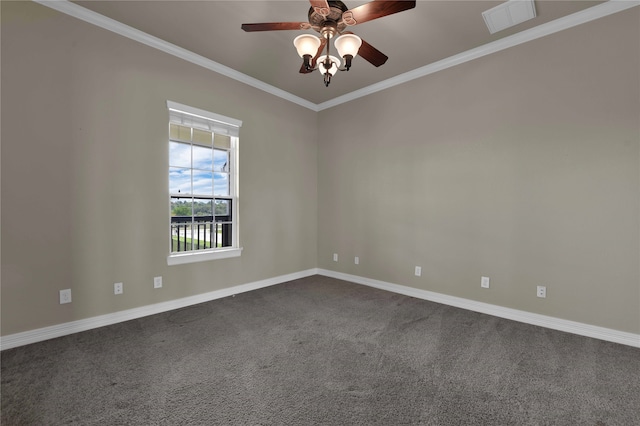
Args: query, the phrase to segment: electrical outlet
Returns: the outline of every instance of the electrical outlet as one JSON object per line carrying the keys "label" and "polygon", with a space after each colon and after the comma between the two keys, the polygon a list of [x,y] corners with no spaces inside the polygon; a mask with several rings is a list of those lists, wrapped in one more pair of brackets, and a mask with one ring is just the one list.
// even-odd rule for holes
{"label": "electrical outlet", "polygon": [[162,281],[162,277],[160,276],[156,277],[154,277],[153,284],[155,289],[160,288],[162,288],[163,285]]}
{"label": "electrical outlet", "polygon": [[333,255],[333,260],[334,262],[338,262],[338,255],[339,254],[335,253]]}
{"label": "electrical outlet", "polygon": [[537,297],[542,298],[546,298],[546,287],[544,286],[537,286]]}
{"label": "electrical outlet", "polygon": [[421,267],[419,266],[415,266],[415,272],[414,270],[415,276],[421,276]]}
{"label": "electrical outlet", "polygon": [[489,288],[490,286],[490,278],[488,277],[483,277],[485,276],[481,277],[481,287],[484,288]]}
{"label": "electrical outlet", "polygon": [[60,304],[64,304],[71,303],[72,301],[71,289],[65,289],[59,291],[59,302]]}
{"label": "electrical outlet", "polygon": [[123,294],[123,283],[121,282],[117,283],[114,283],[114,295]]}
{"label": "electrical outlet", "polygon": [[354,259],[354,264],[358,265],[359,263],[359,257],[356,256]]}

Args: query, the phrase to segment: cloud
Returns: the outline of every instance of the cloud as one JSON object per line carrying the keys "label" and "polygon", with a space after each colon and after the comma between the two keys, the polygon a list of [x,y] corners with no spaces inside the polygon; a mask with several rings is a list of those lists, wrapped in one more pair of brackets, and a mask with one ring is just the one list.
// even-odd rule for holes
{"label": "cloud", "polygon": [[229,186],[229,155],[227,151],[171,141],[169,163],[170,161],[169,179],[170,193],[175,194],[211,196],[215,195],[226,196],[230,195]]}

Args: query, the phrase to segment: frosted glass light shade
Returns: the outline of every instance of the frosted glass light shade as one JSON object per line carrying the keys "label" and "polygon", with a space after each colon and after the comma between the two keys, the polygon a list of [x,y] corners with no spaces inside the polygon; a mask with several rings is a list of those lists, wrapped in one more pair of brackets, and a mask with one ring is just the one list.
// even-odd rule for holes
{"label": "frosted glass light shade", "polygon": [[304,55],[308,55],[315,56],[319,47],[321,43],[320,39],[314,35],[308,34],[303,34],[295,38],[293,42],[299,56],[304,58]]}
{"label": "frosted glass light shade", "polygon": [[343,58],[347,55],[356,56],[361,45],[362,41],[359,37],[354,34],[344,34],[335,39],[335,46],[338,52],[339,56]]}
{"label": "frosted glass light shade", "polygon": [[[333,56],[329,56],[330,62],[331,60],[332,65],[328,70],[329,74],[333,76],[338,70],[339,67],[341,63],[339,59]],[[327,71],[325,67],[324,62],[326,59],[327,55],[325,55],[320,57],[317,61],[318,67],[319,72],[324,75]]]}

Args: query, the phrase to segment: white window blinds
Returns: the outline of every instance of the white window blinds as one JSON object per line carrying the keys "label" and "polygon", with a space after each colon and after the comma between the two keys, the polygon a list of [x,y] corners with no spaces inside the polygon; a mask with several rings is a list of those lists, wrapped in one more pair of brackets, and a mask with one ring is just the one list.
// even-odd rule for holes
{"label": "white window blinds", "polygon": [[208,131],[216,134],[237,137],[239,136],[239,129],[242,125],[242,121],[181,104],[167,100],[167,105],[170,116],[170,122],[179,125]]}

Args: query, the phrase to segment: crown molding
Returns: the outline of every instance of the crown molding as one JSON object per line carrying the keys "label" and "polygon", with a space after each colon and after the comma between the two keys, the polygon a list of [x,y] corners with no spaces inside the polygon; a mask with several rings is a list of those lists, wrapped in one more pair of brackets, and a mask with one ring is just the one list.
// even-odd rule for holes
{"label": "crown molding", "polygon": [[314,103],[197,54],[92,11],[67,0],[32,0],[37,3],[136,41],[243,83],[286,100],[317,112],[396,86],[499,51],[595,20],[629,9],[640,5],[640,0],[611,0],[578,12],[492,42],[371,85],[318,104]]}
{"label": "crown molding", "polygon": [[489,43],[416,69],[330,100],[317,105],[319,111],[339,105],[428,75],[467,62],[561,31],[626,10],[633,7],[640,5],[640,0],[610,0],[606,2],[538,26]]}
{"label": "crown molding", "polygon": [[254,78],[207,58],[134,28],[66,0],[33,0],[34,2],[102,28],[164,52],[212,71],[243,83],[304,107],[317,111],[316,104]]}

